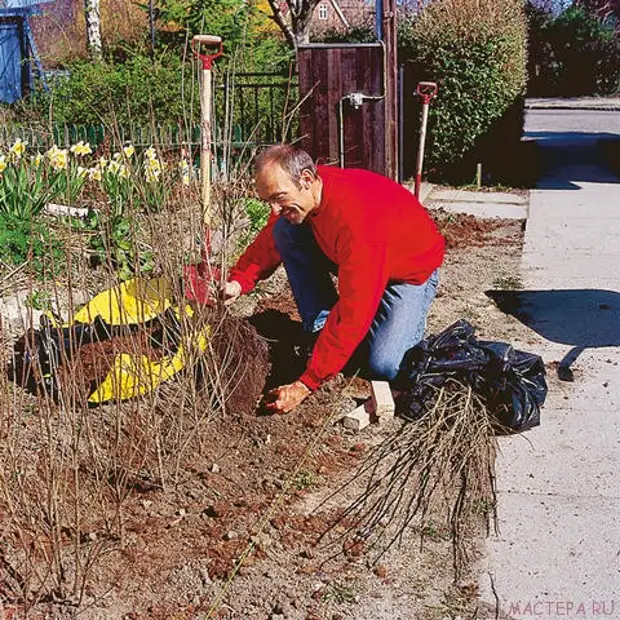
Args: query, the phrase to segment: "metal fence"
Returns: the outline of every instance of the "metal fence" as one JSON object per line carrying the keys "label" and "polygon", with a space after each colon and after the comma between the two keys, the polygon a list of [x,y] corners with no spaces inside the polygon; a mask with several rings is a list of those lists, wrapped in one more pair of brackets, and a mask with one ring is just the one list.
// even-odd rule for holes
{"label": "metal fence", "polygon": [[[298,91],[297,76],[278,73],[240,73],[232,75],[225,74],[219,78],[213,91],[213,133],[216,150],[226,143],[234,148],[246,146],[273,144],[295,136],[298,129],[297,113]],[[54,144],[61,148],[66,148],[81,140],[89,142],[94,149],[104,145],[114,150],[129,142],[138,147],[156,145],[163,150],[183,148],[196,149],[200,143],[200,127],[197,119],[189,119],[183,123],[167,125],[139,124],[110,126],[106,125],[45,124],[7,123],[0,126],[0,146],[10,146],[18,137],[31,147],[43,150]]]}
{"label": "metal fence", "polygon": [[221,140],[221,130],[226,127],[231,134],[229,138],[233,142],[267,144],[275,144],[296,134],[298,126],[296,112],[298,97],[298,85],[297,76],[293,74],[269,73],[249,73],[225,74],[215,88],[214,99],[216,134]]}

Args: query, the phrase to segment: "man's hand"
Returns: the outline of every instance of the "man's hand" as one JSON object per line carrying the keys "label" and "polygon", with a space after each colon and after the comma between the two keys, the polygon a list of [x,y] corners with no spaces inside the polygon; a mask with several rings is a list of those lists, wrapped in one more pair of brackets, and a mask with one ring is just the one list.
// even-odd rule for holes
{"label": "man's hand", "polygon": [[222,287],[221,291],[222,297],[224,301],[224,305],[227,306],[231,304],[240,296],[242,292],[242,288],[240,283],[235,280],[229,281],[231,282],[226,282]]}
{"label": "man's hand", "polygon": [[294,409],[311,394],[311,390],[306,385],[300,381],[295,381],[294,383],[278,387],[270,391],[267,396],[269,401],[266,405],[267,410],[276,413],[284,414],[288,413]]}

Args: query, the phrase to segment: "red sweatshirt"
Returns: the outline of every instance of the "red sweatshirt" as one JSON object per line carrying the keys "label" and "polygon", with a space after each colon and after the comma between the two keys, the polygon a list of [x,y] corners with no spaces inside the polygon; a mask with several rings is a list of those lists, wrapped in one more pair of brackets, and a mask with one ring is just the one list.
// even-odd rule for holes
{"label": "red sweatshirt", "polygon": [[[318,166],[319,175],[324,182],[320,206],[310,213],[306,219],[313,231],[316,241],[326,256],[338,266],[339,300],[333,308],[315,346],[306,370],[299,379],[311,389],[316,389],[320,384],[340,371],[368,332],[388,282],[393,281],[422,284],[443,261],[444,240],[424,208],[411,192],[400,185],[382,176],[363,170]],[[244,293],[250,291],[258,281],[271,275],[281,261],[271,232],[277,219],[273,216],[231,271],[229,279],[239,281]]]}

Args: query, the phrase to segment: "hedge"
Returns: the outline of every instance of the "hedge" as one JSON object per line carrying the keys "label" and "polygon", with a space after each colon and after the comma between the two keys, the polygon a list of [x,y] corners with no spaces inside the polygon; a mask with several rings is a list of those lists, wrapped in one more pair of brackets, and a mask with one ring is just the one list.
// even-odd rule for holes
{"label": "hedge", "polygon": [[416,80],[428,80],[438,82],[439,94],[431,107],[427,148],[426,167],[436,177],[471,181],[475,173],[475,164],[480,160],[487,171],[498,170],[497,162],[511,143],[518,144],[523,126],[523,99],[527,78],[527,26],[522,0],[434,0],[419,15],[405,20],[400,30],[401,57],[414,65]]}

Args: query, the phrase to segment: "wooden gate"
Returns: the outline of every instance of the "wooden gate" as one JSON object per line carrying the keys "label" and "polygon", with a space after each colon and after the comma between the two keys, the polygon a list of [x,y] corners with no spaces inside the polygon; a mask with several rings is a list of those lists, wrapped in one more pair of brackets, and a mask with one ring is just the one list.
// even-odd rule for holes
{"label": "wooden gate", "polygon": [[[303,45],[298,48],[299,88],[303,102],[301,107],[300,126],[303,148],[320,163],[342,164],[346,167],[360,167],[391,176],[390,161],[386,148],[390,148],[389,140],[386,147],[386,90],[384,49],[381,43],[355,44],[317,44]],[[350,96],[354,94],[363,95],[357,100]]]}

